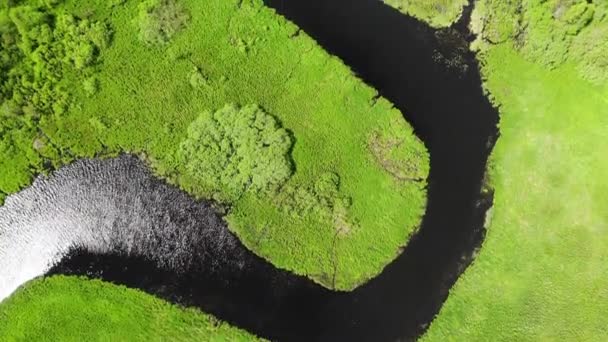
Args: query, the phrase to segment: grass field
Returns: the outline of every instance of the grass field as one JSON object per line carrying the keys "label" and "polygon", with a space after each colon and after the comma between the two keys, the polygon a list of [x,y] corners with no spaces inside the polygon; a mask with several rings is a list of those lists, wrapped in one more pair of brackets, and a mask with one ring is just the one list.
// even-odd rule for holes
{"label": "grass field", "polygon": [[462,15],[463,7],[467,4],[468,0],[382,0],[387,4],[407,14],[415,17],[426,22],[432,26],[437,28],[450,26],[453,23]]}
{"label": "grass field", "polygon": [[[231,228],[250,249],[279,267],[307,276],[330,288],[349,290],[378,274],[394,258],[419,226],[426,203],[426,181],[429,165],[428,154],[398,110],[358,79],[341,61],[328,55],[310,38],[257,0],[208,1],[168,0],[123,1],[4,1],[0,17],[3,47],[0,68],[2,74],[0,136],[0,194],[10,194],[28,185],[34,175],[80,157],[109,156],[124,151],[142,154],[158,174],[199,197],[214,198],[230,207],[227,217]],[[232,120],[237,124],[239,132],[224,123]]]}
{"label": "grass field", "polygon": [[94,280],[89,280],[73,277],[56,276],[49,278],[35,280],[27,284],[0,306],[0,340],[5,341],[164,341],[254,341],[256,337],[245,332],[228,326],[196,310],[179,308],[139,291]]}
{"label": "grass field", "polygon": [[[606,266],[608,259],[608,162],[605,155],[608,150],[608,86],[602,73],[606,71],[605,60],[593,60],[593,55],[566,46],[595,35],[598,40],[587,43],[588,51],[607,47],[608,34],[600,35],[608,25],[605,15],[606,3],[579,1],[548,1],[530,6],[522,15],[529,20],[542,20],[544,24],[528,25],[528,30],[539,30],[545,25],[553,25],[555,29],[544,31],[555,36],[562,24],[556,15],[550,22],[547,18],[557,13],[569,13],[574,6],[593,7],[595,18],[575,31],[578,35],[555,40],[562,47],[556,47],[535,33],[514,33],[508,8],[497,12],[496,5],[504,6],[505,2],[481,1],[481,9],[494,8],[485,13],[476,13],[485,18],[486,29],[500,27],[506,30],[501,43],[481,44],[485,86],[500,109],[500,136],[492,156],[490,179],[495,189],[494,205],[488,225],[487,236],[475,261],[452,289],[448,299],[423,339],[427,341],[463,340],[470,341],[605,341],[608,337],[608,274]],[[558,63],[552,57],[561,54],[566,58]],[[547,43],[547,48],[537,47]]]}

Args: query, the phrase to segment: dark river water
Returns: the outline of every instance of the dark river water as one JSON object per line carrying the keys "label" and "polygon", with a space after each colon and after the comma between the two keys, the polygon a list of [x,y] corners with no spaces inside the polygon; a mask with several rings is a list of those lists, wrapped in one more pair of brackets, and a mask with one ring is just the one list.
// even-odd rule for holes
{"label": "dark river water", "polygon": [[350,293],[329,291],[304,278],[279,270],[240,246],[239,256],[247,267],[222,269],[211,272],[162,269],[145,257],[127,257],[122,253],[100,255],[76,249],[51,270],[50,274],[84,274],[137,288],[179,304],[198,307],[232,324],[266,338],[284,341],[381,341],[412,340],[421,335],[439,311],[452,285],[470,262],[474,251],[480,246],[484,234],[483,223],[486,211],[491,204],[491,195],[480,195],[487,159],[497,135],[497,112],[483,94],[476,57],[465,48],[470,37],[466,31],[469,9],[464,19],[452,29],[437,31],[375,0],[267,0],[267,4],[295,23],[327,50],[340,58],[364,80],[400,109],[429,149],[431,157],[428,206],[421,228],[398,258],[385,268],[381,275]]}

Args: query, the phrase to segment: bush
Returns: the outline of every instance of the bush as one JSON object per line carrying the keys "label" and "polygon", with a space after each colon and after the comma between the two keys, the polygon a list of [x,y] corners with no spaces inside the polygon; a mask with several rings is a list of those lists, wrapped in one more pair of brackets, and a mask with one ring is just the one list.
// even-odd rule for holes
{"label": "bush", "polygon": [[189,19],[189,16],[183,8],[181,4],[175,0],[147,0],[139,4],[139,15],[137,19],[139,27],[139,36],[141,40],[150,45],[166,44],[170,41],[172,37],[184,27]]}
{"label": "bush", "polygon": [[258,193],[276,190],[288,180],[292,173],[292,167],[289,155],[293,142],[287,131],[279,126],[276,120],[257,106],[252,105],[241,108],[232,105],[228,105],[214,113],[206,112],[191,124],[188,130],[188,137],[180,146],[178,158],[185,174],[190,177],[202,194],[224,201],[237,200],[246,190]]}

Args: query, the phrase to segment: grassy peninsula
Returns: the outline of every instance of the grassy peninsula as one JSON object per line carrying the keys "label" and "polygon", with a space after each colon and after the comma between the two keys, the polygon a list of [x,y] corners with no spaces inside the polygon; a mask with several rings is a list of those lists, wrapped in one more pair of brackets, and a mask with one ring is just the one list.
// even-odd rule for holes
{"label": "grassy peninsula", "polygon": [[404,13],[417,18],[436,28],[448,27],[449,26],[460,18],[464,7],[469,2],[466,0],[382,0],[387,4],[399,10]]}
{"label": "grassy peninsula", "polygon": [[230,209],[226,214],[231,228],[248,248],[277,266],[309,277],[331,289],[349,290],[375,276],[394,258],[419,226],[426,204],[426,181],[429,166],[428,153],[398,110],[355,76],[341,61],[327,54],[307,35],[263,5],[261,0],[216,0],[208,1],[178,0],[98,1],[54,0],[4,1],[0,9],[1,54],[0,129],[0,193],[2,197],[26,187],[35,176],[81,157],[111,156],[124,151],[142,155],[159,175],[198,197],[211,198]]}

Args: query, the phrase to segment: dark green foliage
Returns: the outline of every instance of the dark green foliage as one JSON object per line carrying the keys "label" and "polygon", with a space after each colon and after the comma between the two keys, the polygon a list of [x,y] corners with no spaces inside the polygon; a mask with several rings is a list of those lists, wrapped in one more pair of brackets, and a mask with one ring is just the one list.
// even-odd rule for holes
{"label": "dark green foliage", "polygon": [[145,0],[139,4],[139,14],[137,21],[139,28],[139,36],[141,40],[148,44],[167,44],[175,34],[184,28],[189,19],[189,16],[181,4],[176,0]]}
{"label": "dark green foliage", "polygon": [[240,108],[229,105],[213,113],[207,111],[191,124],[188,130],[188,137],[180,146],[178,157],[186,175],[191,177],[204,194],[221,200],[236,200],[246,191],[267,193],[276,190],[290,178],[293,169],[288,155],[293,143],[287,131],[279,126],[275,119],[255,105]]}

